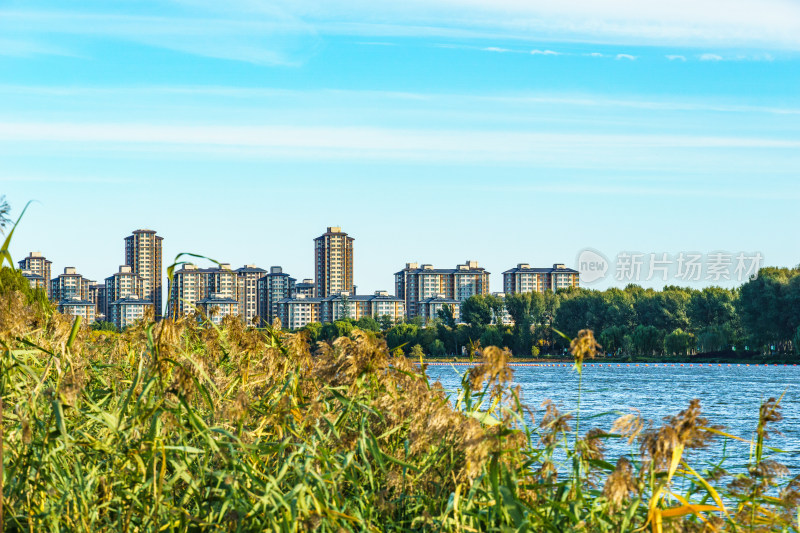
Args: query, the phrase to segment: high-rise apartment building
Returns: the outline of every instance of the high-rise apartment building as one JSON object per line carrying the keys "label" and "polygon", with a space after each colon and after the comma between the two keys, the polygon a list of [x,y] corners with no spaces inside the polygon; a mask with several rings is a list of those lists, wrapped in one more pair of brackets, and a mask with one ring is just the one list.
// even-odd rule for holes
{"label": "high-rise apartment building", "polygon": [[46,295],[49,292],[50,286],[49,280],[45,280],[43,276],[36,274],[29,270],[21,269],[22,275],[28,280],[30,288],[35,289],[43,289]]}
{"label": "high-rise apartment building", "polygon": [[503,304],[499,317],[495,316],[492,321],[493,325],[499,323],[506,326],[514,324],[514,321],[505,305],[505,293],[501,292],[493,292],[491,295],[501,300]]}
{"label": "high-rise apartment building", "polygon": [[41,276],[44,281],[44,287],[48,297],[52,299],[50,292],[51,270],[52,262],[46,259],[41,252],[30,252],[28,257],[18,262],[20,269],[24,271],[28,271],[33,275]]}
{"label": "high-rise apartment building", "polygon": [[295,284],[295,295],[304,295],[307,297],[313,297],[316,291],[316,286],[313,279],[303,279],[302,282]]}
{"label": "high-rise apartment building", "polygon": [[442,294],[438,294],[421,300],[417,303],[418,315],[423,319],[425,323],[439,316],[439,311],[443,311],[448,306],[452,311],[453,317],[457,324],[460,320],[460,309],[461,301],[452,298],[448,298]]}
{"label": "high-rise apartment building", "polygon": [[349,318],[355,320],[368,316],[377,319],[384,315],[389,316],[393,323],[398,322],[405,314],[404,304],[401,299],[391,295],[386,291],[377,291],[371,295],[350,295],[346,292],[321,299],[320,312],[320,322],[332,322],[344,318]]}
{"label": "high-rise apartment building", "polygon": [[377,291],[371,295],[354,295],[344,292],[323,298],[309,297],[303,294],[298,294],[294,297],[283,299],[277,302],[277,315],[280,319],[283,327],[290,329],[301,328],[311,322],[332,322],[346,318],[357,320],[363,317],[371,317],[378,319],[387,315],[394,324],[400,321],[405,315],[404,302],[399,298],[391,295],[386,291]]}
{"label": "high-rise apartment building", "polygon": [[212,292],[206,297],[197,302],[197,306],[203,315],[214,324],[219,325],[227,316],[240,316],[239,303],[236,299],[230,297],[225,294]]}
{"label": "high-rise apartment building", "polygon": [[258,289],[259,281],[267,271],[254,265],[247,265],[236,270],[237,278],[237,288],[238,302],[237,311],[240,316],[246,325],[260,325],[261,319],[258,324],[254,324],[254,320],[258,317],[263,318],[260,311],[259,302],[259,293]]}
{"label": "high-rise apartment building", "polygon": [[278,314],[282,327],[290,329],[296,329],[301,328],[312,322],[319,322],[321,314],[321,306],[322,298],[308,297],[304,295],[299,295],[294,298],[286,298],[277,302],[278,308]]}
{"label": "high-rise apartment building", "polygon": [[554,264],[552,268],[533,268],[528,264],[523,263],[514,268],[503,272],[503,287],[505,293],[519,293],[556,291],[560,288],[579,287],[579,271],[568,268],[563,264]]}
{"label": "high-rise apartment building", "polygon": [[140,229],[135,231],[129,236],[125,238],[125,264],[130,266],[133,272],[141,277],[143,281],[143,290],[142,299],[153,301],[156,319],[161,318],[162,308],[162,245],[163,237],[157,236],[154,230]]}
{"label": "high-rise apartment building", "polygon": [[478,261],[467,261],[453,269],[437,269],[429,264],[407,263],[404,269],[395,274],[396,295],[404,301],[407,315],[409,318],[422,314],[418,304],[424,300],[435,298],[440,295],[445,299],[455,300],[461,302],[474,295],[484,295],[489,294],[489,279],[490,273],[478,265]]}
{"label": "high-rise apartment building", "polygon": [[95,321],[95,304],[88,300],[75,297],[70,297],[58,300],[57,308],[60,313],[72,316],[80,316],[86,325]]}
{"label": "high-rise apartment building", "polygon": [[90,301],[90,287],[94,282],[85,278],[77,272],[75,267],[66,267],[63,273],[50,281],[50,299],[56,302],[63,300],[72,300],[76,299],[81,300]]}
{"label": "high-rise apartment building", "polygon": [[194,312],[199,301],[216,294],[218,297],[232,299],[238,303],[238,293],[237,272],[231,269],[231,264],[220,264],[219,267],[202,269],[188,262],[179,270],[174,271],[171,289],[169,315],[175,317],[180,317]]}
{"label": "high-rise apartment building", "polygon": [[116,325],[119,329],[123,329],[137,321],[142,320],[150,313],[154,305],[152,301],[142,299],[135,293],[130,295],[116,300],[108,305],[108,320]]}
{"label": "high-rise apartment building", "polygon": [[[258,289],[260,310],[259,312],[263,323],[271,324],[274,319],[279,316],[278,309],[278,302],[281,300],[294,297],[295,293],[296,280],[287,273],[283,272],[282,267],[278,266],[272,266],[267,274],[260,278],[258,282]],[[312,286],[312,292],[305,295],[313,298],[313,283]]]}
{"label": "high-rise apartment building", "polygon": [[106,301],[110,304],[118,300],[134,296],[142,300],[152,300],[145,298],[144,279],[139,275],[135,273],[130,265],[121,265],[118,272],[105,279]]}
{"label": "high-rise apartment building", "polygon": [[328,227],[326,233],[315,239],[315,266],[316,296],[322,298],[344,292],[353,292],[353,238],[342,232],[340,227]]}
{"label": "high-rise apartment building", "polygon": [[89,288],[89,300],[95,304],[95,314],[97,320],[108,320],[108,308],[106,294],[106,285],[104,284],[92,283]]}

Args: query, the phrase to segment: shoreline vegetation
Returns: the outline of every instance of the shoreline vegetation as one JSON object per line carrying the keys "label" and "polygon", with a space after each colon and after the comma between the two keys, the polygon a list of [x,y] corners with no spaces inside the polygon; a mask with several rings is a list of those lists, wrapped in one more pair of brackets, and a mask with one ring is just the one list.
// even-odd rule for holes
{"label": "shoreline vegetation", "polygon": [[[799,531],[800,478],[780,463],[785,451],[769,447],[769,436],[780,429],[782,397],[768,399],[753,414],[753,435],[730,435],[719,420],[707,420],[697,399],[662,421],[650,423],[633,413],[620,413],[611,427],[595,427],[580,414],[583,366],[599,352],[592,332],[583,329],[569,344],[578,409],[566,413],[544,398],[524,398],[513,382],[512,353],[494,346],[474,349],[475,366],[465,371],[458,394],[448,395],[407,357],[391,352],[384,337],[358,328],[332,342],[310,343],[308,334],[246,327],[233,317],[216,326],[200,316],[142,322],[119,333],[97,331],[57,312],[24,284],[10,285],[7,269],[0,285],[0,398],[2,402],[3,493],[0,530],[7,531],[408,531],[587,531],[600,532]],[[693,451],[711,446],[723,450],[731,438],[750,442],[751,453],[712,464],[697,460]],[[611,438],[628,443],[630,452],[611,463],[602,452]]]}
{"label": "shoreline vegetation", "polygon": [[[332,342],[356,329],[371,331],[384,338],[393,353],[402,353],[414,360],[463,360],[483,347],[495,346],[512,352],[515,361],[568,360],[569,343],[562,334],[573,335],[584,328],[597,332],[603,361],[616,362],[796,363],[800,362],[800,268],[762,268],[758,277],[735,289],[710,287],[699,290],[683,287],[668,286],[659,291],[634,285],[600,291],[581,288],[560,289],[556,292],[507,294],[502,298],[492,295],[475,295],[461,303],[459,324],[455,319],[453,309],[446,306],[427,324],[417,317],[394,324],[386,317],[337,320],[331,323],[311,323],[297,331],[305,333],[312,342]],[[342,315],[349,314],[345,300]],[[503,324],[504,318],[511,319],[512,325]]]}
{"label": "shoreline vegetation", "polygon": [[[594,361],[593,365],[628,365],[643,366],[648,365],[671,366],[704,366],[708,365],[743,366],[797,366],[797,363],[777,359],[769,360],[750,360],[728,359],[690,360],[683,359],[669,360],[637,360],[608,358]],[[570,365],[574,362],[571,358],[515,358],[510,359],[508,364],[512,366],[516,364],[547,365],[555,364]],[[448,357],[423,357],[422,364],[434,363],[439,364],[451,363],[459,365],[478,365],[479,361],[464,357],[458,358]]]}

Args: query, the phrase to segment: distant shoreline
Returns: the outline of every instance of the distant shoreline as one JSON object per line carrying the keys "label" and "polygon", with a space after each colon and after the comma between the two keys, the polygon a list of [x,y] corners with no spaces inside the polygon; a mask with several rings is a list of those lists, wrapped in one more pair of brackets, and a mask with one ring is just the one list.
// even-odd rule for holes
{"label": "distant shoreline", "polygon": [[[689,358],[673,359],[637,359],[601,357],[584,361],[584,366],[599,365],[619,365],[624,366],[628,365],[641,366],[655,365],[666,366],[714,366],[719,365],[742,366],[797,366],[796,359],[792,360],[783,359],[776,357],[760,359],[756,358],[732,358],[720,357],[687,359]],[[522,364],[534,364],[539,365],[560,364],[572,365],[574,361],[567,357],[549,358],[535,357],[512,357],[509,361],[509,365]],[[424,357],[422,363],[427,364],[434,363],[438,364],[453,363],[460,365],[476,365],[480,363],[480,358],[475,358],[471,362],[468,357]]]}

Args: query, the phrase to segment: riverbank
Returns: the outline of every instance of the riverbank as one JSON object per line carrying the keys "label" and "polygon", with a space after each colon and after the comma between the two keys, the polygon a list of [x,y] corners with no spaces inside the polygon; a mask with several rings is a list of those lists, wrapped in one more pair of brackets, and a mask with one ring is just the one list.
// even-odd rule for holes
{"label": "riverbank", "polygon": [[[782,366],[798,366],[798,358],[793,356],[751,357],[728,357],[715,355],[706,357],[677,357],[673,358],[657,357],[598,357],[586,362],[586,364],[624,364],[681,365],[695,365],[722,364],[748,366],[769,365]],[[573,364],[573,359],[569,357],[511,357],[508,364]],[[469,357],[424,357],[423,362],[427,364],[432,363],[443,363],[472,364]]]}

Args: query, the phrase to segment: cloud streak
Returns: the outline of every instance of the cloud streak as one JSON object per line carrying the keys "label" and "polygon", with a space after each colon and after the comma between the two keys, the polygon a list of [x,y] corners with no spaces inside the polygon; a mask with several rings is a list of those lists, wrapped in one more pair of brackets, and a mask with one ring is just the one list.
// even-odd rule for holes
{"label": "cloud streak", "polygon": [[333,34],[359,33],[427,36],[476,37],[491,38],[499,34],[509,38],[545,41],[549,40],[592,43],[702,47],[712,44],[723,47],[752,47],[781,50],[800,50],[800,4],[783,0],[676,0],[672,2],[643,2],[635,0],[565,0],[561,2],[532,2],[528,0],[410,0],[400,3],[368,3],[362,0],[297,0],[293,3],[305,12],[315,14],[309,19],[321,32]]}
{"label": "cloud streak", "polygon": [[131,42],[200,56],[240,61],[264,65],[298,66],[312,54],[319,43],[319,39],[312,27],[284,12],[260,13],[256,16],[246,17],[241,13],[217,17],[207,11],[185,11],[171,16],[109,13],[91,13],[64,11],[7,11],[0,11],[0,30],[31,46],[39,45],[37,52],[42,54],[85,55],[74,38]]}
{"label": "cloud streak", "polygon": [[[736,48],[800,51],[800,4],[779,0],[677,0],[667,3],[614,0],[599,3],[592,0],[566,0],[562,2],[532,2],[525,0],[408,0],[404,2],[367,3],[363,0],[278,0],[268,3],[234,0],[219,4],[202,0],[175,2],[152,0],[135,3],[88,2],[83,10],[63,9],[63,4],[34,0],[21,9],[0,9],[0,31],[12,46],[6,47],[6,55],[55,54],[82,54],[87,39],[124,41],[173,50],[195,55],[248,62],[263,65],[300,65],[316,52],[325,36],[440,38],[451,40],[488,39],[596,44]],[[562,53],[546,48],[528,51],[534,55],[558,55]],[[505,46],[483,47],[494,52],[513,51]]]}
{"label": "cloud streak", "polygon": [[294,157],[309,152],[324,157],[343,158],[426,159],[457,160],[466,157],[488,161],[534,160],[545,155],[592,154],[615,153],[619,156],[636,154],[641,151],[745,149],[800,150],[800,140],[784,140],[767,138],[648,134],[631,135],[536,132],[406,129],[371,127],[300,127],[273,125],[257,126],[215,126],[105,123],[0,122],[0,145],[40,144],[46,146],[54,144],[84,145],[90,147],[118,147],[123,150],[171,150],[204,152],[208,149],[218,149],[220,153],[281,154]]}

